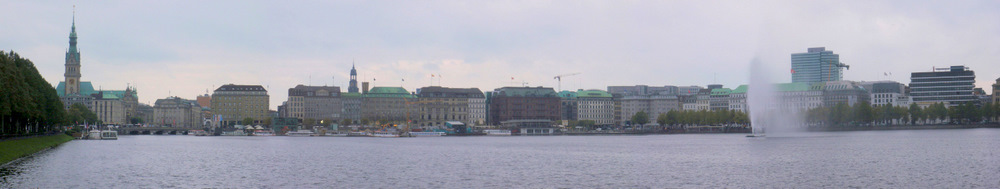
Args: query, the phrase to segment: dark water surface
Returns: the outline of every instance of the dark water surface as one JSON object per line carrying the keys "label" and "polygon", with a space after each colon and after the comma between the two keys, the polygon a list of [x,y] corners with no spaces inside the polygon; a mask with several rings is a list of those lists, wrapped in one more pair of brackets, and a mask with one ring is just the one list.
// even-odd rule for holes
{"label": "dark water surface", "polygon": [[613,136],[455,137],[417,138],[289,137],[122,136],[118,141],[73,141],[1,169],[0,188],[366,188],[841,188],[850,187],[873,188],[1000,188],[1000,129],[959,129],[953,130],[880,131],[814,133],[796,137],[747,138],[742,134]]}

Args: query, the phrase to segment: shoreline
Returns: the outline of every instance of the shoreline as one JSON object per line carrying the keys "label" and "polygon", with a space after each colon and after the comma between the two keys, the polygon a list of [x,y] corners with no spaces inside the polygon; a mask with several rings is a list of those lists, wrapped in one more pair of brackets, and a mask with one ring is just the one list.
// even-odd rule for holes
{"label": "shoreline", "polygon": [[965,125],[953,125],[949,124],[947,125],[909,125],[891,126],[869,127],[822,127],[808,128],[807,131],[812,132],[831,132],[854,131],[869,131],[892,130],[927,130],[950,129],[962,129],[985,128],[1000,128],[1000,124],[987,124]]}
{"label": "shoreline", "polygon": [[40,152],[44,152],[46,150],[51,149],[62,144],[73,140],[75,138],[64,134],[60,133],[54,135],[44,136],[4,141],[0,142],[0,167],[4,167],[23,158],[31,156]]}

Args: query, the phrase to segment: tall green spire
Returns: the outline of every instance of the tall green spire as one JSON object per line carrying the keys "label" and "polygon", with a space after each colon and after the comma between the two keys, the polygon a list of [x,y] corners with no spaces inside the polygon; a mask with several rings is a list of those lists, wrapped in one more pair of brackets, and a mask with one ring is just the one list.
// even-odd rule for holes
{"label": "tall green spire", "polygon": [[73,15],[73,19],[72,23],[70,37],[69,35],[70,41],[70,50],[69,48],[70,53],[76,53],[77,51],[76,45],[77,43],[77,35],[75,31],[75,4],[74,6]]}

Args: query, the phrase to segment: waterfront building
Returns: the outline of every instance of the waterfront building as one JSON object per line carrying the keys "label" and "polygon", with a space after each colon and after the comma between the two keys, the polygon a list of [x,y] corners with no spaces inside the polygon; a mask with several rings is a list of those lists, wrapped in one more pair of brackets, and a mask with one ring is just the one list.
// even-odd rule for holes
{"label": "waterfront building", "polygon": [[547,120],[552,121],[560,119],[560,98],[556,92],[551,88],[543,87],[502,87],[504,88],[495,89],[488,100],[488,121],[492,124],[499,125],[503,122],[517,120]]}
{"label": "waterfront building", "polygon": [[153,106],[154,116],[152,124],[168,127],[193,128],[203,128],[203,119],[202,108],[195,99],[195,101],[184,99],[177,97],[169,97],[162,99],[157,99]]}
{"label": "waterfront building", "polygon": [[155,112],[153,107],[147,104],[141,104],[141,103],[136,106],[136,117],[140,119],[142,123],[153,123],[154,117]]}
{"label": "waterfront building", "polygon": [[703,87],[697,86],[679,86],[678,89],[677,95],[681,96],[686,95],[697,95],[698,91],[699,91],[704,88]]}
{"label": "waterfront building", "polygon": [[905,107],[908,107],[912,101],[910,97],[906,92],[906,86],[901,83],[893,81],[876,81],[872,82],[862,82],[861,85],[870,92],[870,105]]}
{"label": "waterfront building", "polygon": [[323,120],[340,120],[343,109],[342,105],[340,88],[335,86],[313,86],[297,85],[296,87],[288,89],[288,98],[286,110],[289,117],[294,117],[301,120],[311,119],[316,121]]}
{"label": "waterfront building", "polygon": [[218,88],[213,92],[211,102],[212,111],[216,125],[221,126],[230,126],[239,124],[246,118],[251,118],[254,124],[262,124],[265,119],[269,118],[269,96],[266,89],[260,85],[243,85],[227,84]]}
{"label": "waterfront building", "polygon": [[341,93],[342,111],[342,117],[346,119],[350,119],[356,123],[361,120],[362,108],[362,94],[357,92],[349,92],[347,93]]}
{"label": "waterfront building", "polygon": [[81,54],[77,46],[77,34],[75,30],[75,15],[74,19],[69,37],[69,47],[65,55],[64,74],[65,79],[57,84],[56,91],[65,108],[68,109],[71,105],[79,103],[84,105],[94,112],[103,123],[108,124],[127,124],[131,118],[137,115],[136,109],[138,105],[138,99],[136,90],[128,85],[125,90],[95,90],[92,83],[88,81],[81,81],[82,74],[81,69],[82,68],[80,58]]}
{"label": "waterfront building", "polygon": [[74,104],[82,104],[88,107],[88,109],[93,110],[93,99],[90,95],[96,93],[91,83],[80,80],[81,74],[80,52],[77,47],[77,34],[75,31],[75,14],[74,16],[69,37],[69,47],[65,55],[64,74],[64,80],[60,82],[56,88],[58,94],[66,109],[67,109]]}
{"label": "waterfront building", "polygon": [[211,97],[206,90],[206,94],[200,95],[196,97],[196,102],[197,100],[198,105],[204,108],[210,108],[211,102]]}
{"label": "waterfront building", "polygon": [[646,112],[653,124],[660,114],[664,114],[670,111],[681,109],[681,102],[677,95],[661,94],[648,94],[646,95],[634,95],[622,96],[620,100],[621,108],[621,114],[617,124],[625,124],[630,123],[632,116],[639,112]]}
{"label": "waterfront building", "polygon": [[130,118],[136,116],[136,108],[138,105],[138,101],[136,93],[131,87],[127,87],[125,91],[98,91],[91,95],[92,103],[92,110],[104,124],[112,124],[117,125],[128,124]]}
{"label": "waterfront building", "polygon": [[741,85],[734,89],[730,93],[728,101],[729,110],[732,110],[742,112],[748,112],[747,99],[747,95],[748,85]]}
{"label": "waterfront building", "polygon": [[915,72],[911,73],[910,92],[913,102],[924,107],[940,102],[944,103],[948,106],[956,106],[968,102],[978,102],[978,99],[973,95],[973,91],[975,80],[975,73],[966,66],[952,66],[948,68],[936,68],[929,72]]}
{"label": "waterfront building", "polygon": [[[373,121],[384,120],[392,122],[402,122],[407,120],[407,112],[416,112],[406,104],[411,101],[416,101],[416,96],[410,93],[405,89],[401,87],[373,87],[364,94],[362,96],[362,119],[367,119]],[[382,125],[387,123],[378,123]]]}
{"label": "waterfront building", "polygon": [[[696,111],[698,110],[698,106],[697,102],[698,98],[697,94],[693,94],[689,95],[678,95],[678,100],[681,106],[681,110],[686,111]],[[700,88],[699,91],[701,90]]]}
{"label": "waterfront building", "polygon": [[825,49],[825,47],[816,47],[814,48],[808,48],[807,52],[803,53],[795,53],[791,55],[791,66],[792,82],[796,83],[800,82],[805,83],[809,83],[833,81],[840,81],[843,77],[843,68],[847,67],[849,70],[849,66],[840,62],[839,55]]}
{"label": "waterfront building", "polygon": [[845,103],[850,106],[853,106],[857,103],[863,101],[870,101],[870,95],[869,91],[857,83],[850,81],[828,81],[823,87],[823,102],[825,106],[832,107],[840,103]]}
{"label": "waterfront building", "polygon": [[482,125],[486,123],[486,117],[487,113],[486,108],[486,102],[484,93],[477,88],[475,89],[479,91],[478,95],[468,98],[469,114],[469,120],[467,125],[474,126]]}
{"label": "waterfront building", "polygon": [[576,96],[577,120],[590,120],[595,122],[595,125],[616,125],[614,103],[615,100],[611,94],[607,92],[599,90],[579,90]]}
{"label": "waterfront building", "polygon": [[998,78],[995,83],[995,84],[992,85],[993,90],[991,94],[992,94],[992,101],[994,105],[1000,104],[1000,78]]}
{"label": "waterfront building", "polygon": [[730,110],[729,104],[730,100],[730,96],[733,90],[726,88],[716,88],[712,89],[709,95],[709,110],[714,111]]}
{"label": "waterfront building", "polygon": [[[800,112],[824,106],[826,97],[825,92],[826,85],[822,83],[782,83],[777,85],[778,94],[778,98],[776,98],[778,105],[776,107],[780,107],[782,111],[789,112]],[[846,95],[838,96],[839,97],[857,99],[857,97],[847,97]],[[843,93],[847,95],[851,93]]]}
{"label": "waterfront building", "polygon": [[607,92],[613,94],[621,94],[626,96],[631,95],[640,95],[663,94],[672,94],[676,95],[680,89],[676,86],[668,86],[670,85],[660,87],[656,86],[638,85],[633,86],[607,86]]}
{"label": "waterfront building", "polygon": [[699,91],[696,96],[696,102],[694,107],[696,111],[707,110],[705,111],[710,110],[711,106],[711,91],[714,90],[710,87],[708,88],[699,90]]}
{"label": "waterfront building", "polygon": [[560,106],[561,104],[560,113],[560,120],[567,122],[571,120],[578,120],[577,97],[578,92],[572,91],[561,91],[557,94],[560,98]]}
{"label": "waterfront building", "polygon": [[446,122],[451,121],[470,122],[472,119],[472,108],[474,105],[469,103],[476,99],[483,99],[485,98],[481,90],[477,88],[451,88],[436,86],[421,87],[416,94],[420,101],[409,102],[419,108],[419,118],[415,120],[417,126],[425,128],[435,127],[444,128]]}

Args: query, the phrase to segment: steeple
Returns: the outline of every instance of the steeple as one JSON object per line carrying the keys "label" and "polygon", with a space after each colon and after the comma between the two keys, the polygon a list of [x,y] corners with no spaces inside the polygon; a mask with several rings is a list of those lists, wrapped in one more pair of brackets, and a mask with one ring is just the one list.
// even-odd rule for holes
{"label": "steeple", "polygon": [[349,85],[348,92],[352,93],[356,93],[359,92],[357,84],[357,72],[355,68],[354,62],[352,59],[352,68],[350,74],[350,80]]}
{"label": "steeple", "polygon": [[72,19],[71,32],[69,38],[69,48],[66,53],[65,58],[65,72],[64,76],[65,88],[64,94],[68,95],[73,94],[79,94],[80,90],[80,79],[81,75],[80,68],[80,53],[77,47],[77,35],[75,29],[75,4],[74,6],[73,15]]}

